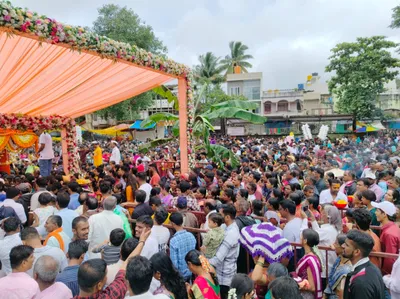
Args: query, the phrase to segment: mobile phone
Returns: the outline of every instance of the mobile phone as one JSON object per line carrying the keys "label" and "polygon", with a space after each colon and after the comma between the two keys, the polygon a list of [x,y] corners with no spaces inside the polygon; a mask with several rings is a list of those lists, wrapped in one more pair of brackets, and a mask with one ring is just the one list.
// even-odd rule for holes
{"label": "mobile phone", "polygon": [[303,206],[302,208],[304,212],[308,211],[309,210],[309,206]]}

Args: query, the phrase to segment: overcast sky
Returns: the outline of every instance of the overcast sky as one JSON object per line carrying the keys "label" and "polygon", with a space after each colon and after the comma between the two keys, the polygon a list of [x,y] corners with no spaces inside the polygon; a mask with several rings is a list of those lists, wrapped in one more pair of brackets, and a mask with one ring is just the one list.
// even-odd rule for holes
{"label": "overcast sky", "polygon": [[156,34],[168,48],[168,57],[191,66],[197,63],[198,55],[210,51],[222,57],[229,53],[229,41],[243,41],[250,49],[249,53],[255,57],[250,61],[253,65],[252,71],[263,71],[263,89],[280,89],[297,87],[297,83],[303,83],[310,72],[319,72],[325,80],[329,75],[323,74],[331,49],[339,42],[352,41],[361,36],[384,35],[393,41],[400,42],[400,31],[387,28],[391,21],[392,8],[399,4],[399,0],[167,0],[51,0],[11,0],[13,5],[25,7],[71,25],[91,26],[98,14],[96,9],[104,4],[112,3],[130,7],[148,24],[152,26]]}

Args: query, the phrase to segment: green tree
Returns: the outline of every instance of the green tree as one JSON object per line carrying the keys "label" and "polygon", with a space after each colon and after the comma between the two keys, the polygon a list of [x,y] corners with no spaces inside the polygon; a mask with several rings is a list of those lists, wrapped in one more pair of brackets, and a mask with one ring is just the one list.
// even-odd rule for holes
{"label": "green tree", "polygon": [[247,69],[252,67],[252,65],[246,60],[253,59],[253,55],[246,54],[248,47],[241,42],[230,41],[229,45],[230,51],[230,55],[227,55],[221,62],[223,69],[226,70],[226,74],[230,74],[234,72],[234,68],[235,66],[239,66],[241,67],[243,72],[247,73],[248,71]]}
{"label": "green tree", "polygon": [[[121,7],[114,4],[107,4],[98,9],[99,14],[98,18],[94,21],[92,30],[99,35],[103,35],[115,40],[132,44],[156,54],[164,54],[168,51],[161,41],[156,37],[151,26],[145,24],[133,10],[126,7]],[[106,108],[95,113],[105,117],[114,117],[118,120],[131,120],[137,117],[139,111],[147,108],[154,103],[154,98],[151,92],[147,92],[112,106]]]}
{"label": "green tree", "polygon": [[357,42],[348,43],[348,42],[337,44],[331,51],[333,55],[329,58],[330,62],[326,69],[327,72],[335,72],[328,84],[330,92],[337,98],[337,109],[342,113],[354,114],[353,126],[355,130],[355,121],[365,118],[374,118],[380,111],[377,107],[378,95],[385,91],[384,84],[394,79],[398,75],[398,71],[393,69],[399,65],[398,59],[394,58],[388,50],[397,47],[396,43],[389,41],[383,36],[375,36],[367,38],[357,38]]}
{"label": "green tree", "polygon": [[203,113],[211,109],[212,106],[220,103],[223,102],[234,100],[239,100],[246,101],[247,99],[246,97],[242,95],[234,96],[227,95],[222,89],[220,85],[218,84],[219,85],[212,86],[208,91],[208,93],[204,95],[204,99],[199,104],[197,109],[199,113]]}
{"label": "green tree", "polygon": [[400,5],[393,8],[392,19],[392,23],[391,21],[390,28],[396,29],[394,28],[400,28]]}
{"label": "green tree", "polygon": [[218,84],[223,82],[225,78],[221,74],[224,70],[220,64],[220,58],[216,57],[212,52],[208,52],[205,54],[199,56],[199,60],[200,64],[194,67],[194,74],[196,81],[202,85],[207,84]]}

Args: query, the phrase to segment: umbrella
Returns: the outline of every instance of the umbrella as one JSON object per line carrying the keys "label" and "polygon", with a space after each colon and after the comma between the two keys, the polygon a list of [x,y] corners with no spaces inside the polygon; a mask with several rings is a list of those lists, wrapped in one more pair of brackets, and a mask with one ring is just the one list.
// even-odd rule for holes
{"label": "umbrella", "polygon": [[239,242],[247,251],[250,254],[254,257],[259,256],[263,256],[268,263],[280,262],[283,257],[286,257],[290,259],[293,255],[293,250],[288,240],[282,237],[281,233],[276,227],[269,223],[262,223],[244,227],[240,233]]}
{"label": "umbrella", "polygon": [[334,173],[333,174],[336,178],[343,177],[344,173],[344,170],[343,170],[339,168],[335,168],[327,171],[328,172]]}

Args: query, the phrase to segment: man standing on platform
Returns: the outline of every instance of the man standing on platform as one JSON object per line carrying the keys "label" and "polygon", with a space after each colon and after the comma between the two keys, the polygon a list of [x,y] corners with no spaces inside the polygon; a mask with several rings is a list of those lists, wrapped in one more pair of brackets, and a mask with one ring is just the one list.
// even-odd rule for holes
{"label": "man standing on platform", "polygon": [[54,157],[54,153],[53,148],[52,139],[51,135],[46,132],[42,131],[39,131],[40,135],[39,140],[40,145],[39,149],[37,153],[39,154],[39,160],[40,174],[42,177],[46,177],[50,175],[52,168],[52,160]]}

